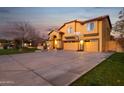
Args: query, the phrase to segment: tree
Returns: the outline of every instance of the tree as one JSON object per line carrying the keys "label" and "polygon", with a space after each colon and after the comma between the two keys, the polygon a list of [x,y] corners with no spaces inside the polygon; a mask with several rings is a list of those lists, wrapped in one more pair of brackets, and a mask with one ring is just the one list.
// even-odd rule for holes
{"label": "tree", "polygon": [[37,32],[36,31],[34,27],[28,23],[26,22],[16,22],[14,23],[13,24],[13,31],[9,32],[12,34],[16,36],[16,40],[20,40],[21,42],[21,46],[24,47],[24,42],[28,40],[28,41],[32,41],[38,38],[39,38],[39,33]]}
{"label": "tree", "polygon": [[18,49],[22,48],[21,47],[20,44],[21,46],[21,40],[17,39],[14,39],[15,48]]}
{"label": "tree", "polygon": [[118,16],[119,20],[114,24],[113,30],[115,31],[122,32],[120,33],[124,34],[124,8],[121,8],[123,9],[119,12]]}

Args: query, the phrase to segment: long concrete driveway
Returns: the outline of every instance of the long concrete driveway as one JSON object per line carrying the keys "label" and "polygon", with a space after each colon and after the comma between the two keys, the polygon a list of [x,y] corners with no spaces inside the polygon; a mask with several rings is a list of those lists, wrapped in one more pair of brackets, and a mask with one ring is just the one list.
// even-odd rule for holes
{"label": "long concrete driveway", "polygon": [[6,55],[0,56],[0,85],[34,85],[32,86],[41,85],[45,85],[43,86],[52,85],[68,85],[79,77],[87,72],[100,63],[112,54],[110,53],[92,53],[80,52],[62,51],[52,51],[50,52],[42,52],[30,53],[11,55]]}

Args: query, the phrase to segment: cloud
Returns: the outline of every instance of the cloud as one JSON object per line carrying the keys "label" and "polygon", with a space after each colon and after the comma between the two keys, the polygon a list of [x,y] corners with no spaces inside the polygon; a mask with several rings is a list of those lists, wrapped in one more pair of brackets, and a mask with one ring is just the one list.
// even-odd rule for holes
{"label": "cloud", "polygon": [[75,8],[77,7],[65,8],[46,8],[15,8],[1,7],[0,9],[0,30],[2,30],[1,27],[3,27],[3,25],[9,24],[13,24],[10,22],[21,21],[27,21],[31,23],[32,25],[36,27],[36,29],[42,33],[46,33],[47,32],[52,28],[60,27],[62,25],[66,22],[77,19],[82,21],[93,18],[104,15],[109,14],[112,22],[113,24],[117,19],[117,15],[121,8],[110,7],[83,7]]}

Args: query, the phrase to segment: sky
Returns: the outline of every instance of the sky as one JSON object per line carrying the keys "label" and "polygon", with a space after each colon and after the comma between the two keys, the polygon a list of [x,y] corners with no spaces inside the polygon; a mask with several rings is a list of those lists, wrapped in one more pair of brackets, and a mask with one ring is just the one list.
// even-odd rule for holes
{"label": "sky", "polygon": [[[34,7],[19,7],[21,8],[14,7],[16,8],[10,7],[1,7],[0,10],[0,34],[3,34],[2,33],[3,29],[9,24],[12,22],[28,22],[35,27],[36,30],[40,32],[41,36],[44,32],[44,34],[47,34],[49,29],[56,27],[60,27],[61,26],[66,22],[71,21],[76,19],[82,21],[93,18],[100,16],[107,15],[111,16],[110,17],[111,23],[114,24],[118,19],[118,15],[119,11],[123,8],[119,7],[105,7],[107,8],[101,7],[89,7],[91,8],[85,7]],[[1,37],[2,35],[0,35]]]}

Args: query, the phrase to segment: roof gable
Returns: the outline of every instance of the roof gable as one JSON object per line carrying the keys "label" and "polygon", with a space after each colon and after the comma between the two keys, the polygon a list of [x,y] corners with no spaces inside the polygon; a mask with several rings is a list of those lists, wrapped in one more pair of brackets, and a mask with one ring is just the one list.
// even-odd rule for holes
{"label": "roof gable", "polygon": [[[83,25],[83,24],[97,20],[102,20],[106,18],[107,18],[107,19],[109,23],[110,28],[112,28],[111,22],[109,16],[110,15],[104,15],[106,16],[102,16],[91,19],[85,21],[81,21],[75,20],[64,23],[56,32],[60,30],[62,28],[67,24],[74,22],[77,22]],[[55,31],[56,30],[52,30],[52,31],[47,34],[49,35]]]}
{"label": "roof gable", "polygon": [[57,31],[55,30],[53,30],[49,32],[48,35],[52,34],[53,33],[57,33]]}
{"label": "roof gable", "polygon": [[101,20],[107,18],[109,22],[110,28],[112,28],[111,22],[109,16],[110,15],[104,15],[106,16],[102,16],[95,18],[84,21],[81,23],[83,24],[93,21],[97,20]]}
{"label": "roof gable", "polygon": [[58,30],[59,30],[67,24],[74,22],[83,23],[81,21],[73,20],[74,21],[70,21],[63,24]]}
{"label": "roof gable", "polygon": [[77,22],[83,24],[93,21],[97,20],[101,20],[107,18],[111,29],[112,27],[111,22],[109,16],[110,15],[104,15],[106,16],[102,16],[91,19],[84,21],[79,21],[75,20],[64,23],[58,30],[58,31],[67,24],[74,22]]}

